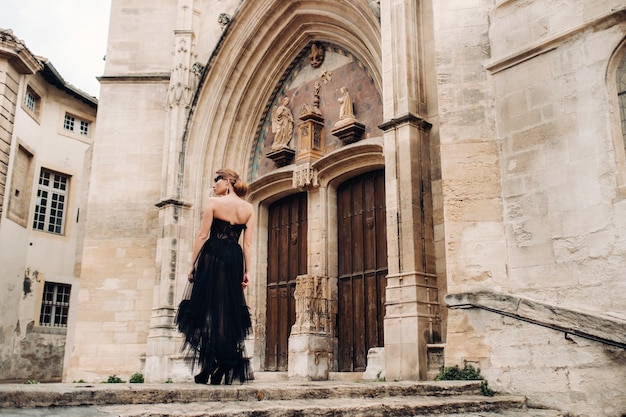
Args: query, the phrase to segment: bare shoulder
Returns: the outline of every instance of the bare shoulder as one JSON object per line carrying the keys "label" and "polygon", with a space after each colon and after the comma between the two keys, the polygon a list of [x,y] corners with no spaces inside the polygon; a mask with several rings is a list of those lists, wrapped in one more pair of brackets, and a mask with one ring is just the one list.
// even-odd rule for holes
{"label": "bare shoulder", "polygon": [[206,210],[210,208],[214,208],[218,202],[218,201],[217,197],[210,197],[206,199],[204,203],[203,209]]}

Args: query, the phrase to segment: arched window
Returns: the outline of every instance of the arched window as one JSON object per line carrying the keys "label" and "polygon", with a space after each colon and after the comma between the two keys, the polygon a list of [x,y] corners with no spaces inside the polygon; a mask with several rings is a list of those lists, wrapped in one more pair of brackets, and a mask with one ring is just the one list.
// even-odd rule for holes
{"label": "arched window", "polygon": [[616,75],[616,83],[618,99],[620,111],[621,124],[621,128],[623,140],[623,143],[626,147],[626,54],[624,54],[617,68]]}
{"label": "arched window", "polygon": [[607,84],[611,109],[611,122],[617,172],[616,171],[618,190],[618,195],[622,198],[626,198],[626,37],[615,51],[609,63],[607,70]]}

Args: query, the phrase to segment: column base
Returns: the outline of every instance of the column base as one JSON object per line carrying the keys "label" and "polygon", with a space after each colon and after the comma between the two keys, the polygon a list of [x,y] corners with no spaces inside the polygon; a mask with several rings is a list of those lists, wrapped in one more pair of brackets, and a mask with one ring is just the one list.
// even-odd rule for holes
{"label": "column base", "polygon": [[325,335],[301,334],[291,335],[289,339],[288,374],[290,379],[309,380],[328,380],[332,364],[332,356],[333,338]]}

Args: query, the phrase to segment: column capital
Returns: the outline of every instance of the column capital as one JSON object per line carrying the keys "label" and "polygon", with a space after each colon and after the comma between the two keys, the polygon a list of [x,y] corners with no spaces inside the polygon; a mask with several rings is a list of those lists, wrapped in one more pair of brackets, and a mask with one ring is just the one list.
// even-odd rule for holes
{"label": "column capital", "polygon": [[382,123],[378,127],[382,130],[386,132],[393,129],[405,124],[410,124],[415,126],[419,129],[425,132],[429,132],[432,127],[432,124],[420,117],[412,113],[407,113],[405,114]]}

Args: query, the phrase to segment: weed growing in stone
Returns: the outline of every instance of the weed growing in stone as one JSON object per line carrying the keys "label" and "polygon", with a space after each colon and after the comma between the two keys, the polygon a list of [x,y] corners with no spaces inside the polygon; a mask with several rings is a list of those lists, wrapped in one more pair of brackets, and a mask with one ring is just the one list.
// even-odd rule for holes
{"label": "weed growing in stone", "polygon": [[132,383],[144,383],[144,377],[141,373],[137,372],[131,376],[129,382]]}
{"label": "weed growing in stone", "polygon": [[488,383],[480,373],[480,369],[475,368],[470,364],[465,363],[463,369],[456,365],[449,367],[440,366],[440,372],[435,378],[436,381],[449,380],[480,380],[482,381],[480,389],[482,395],[488,396],[492,396],[496,393],[488,387]]}
{"label": "weed growing in stone", "polygon": [[108,377],[107,381],[104,382],[106,383],[124,383],[126,382],[119,377],[115,375],[112,375]]}

